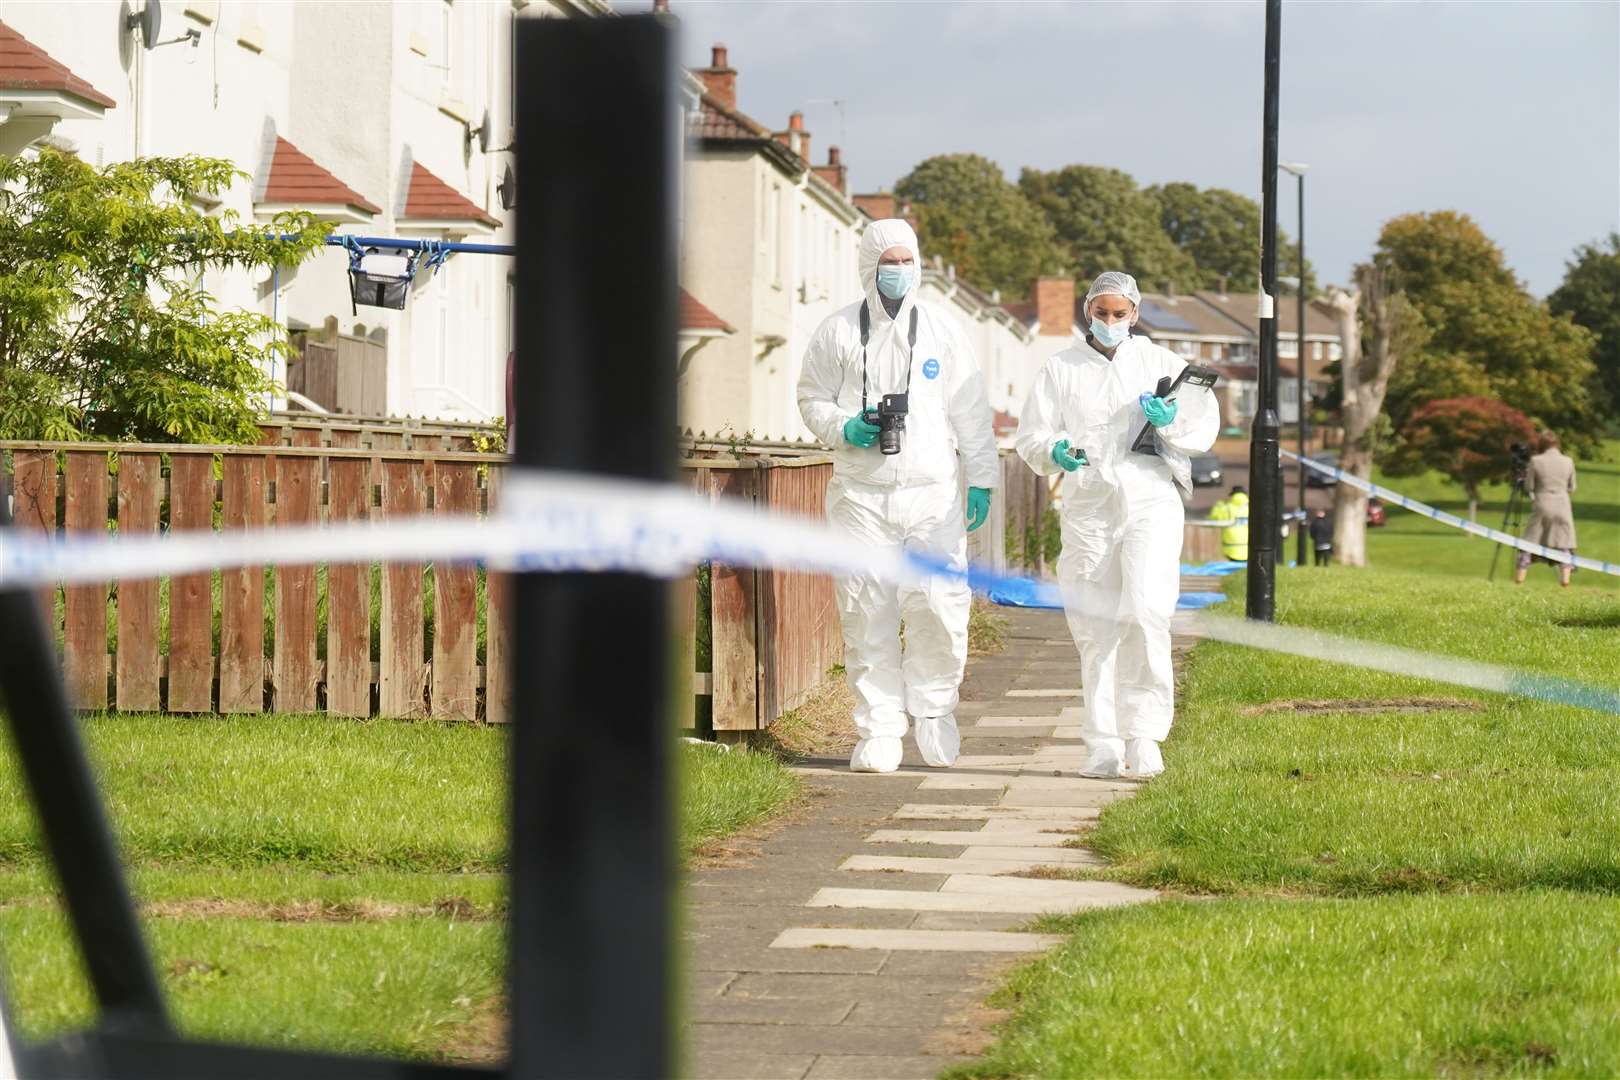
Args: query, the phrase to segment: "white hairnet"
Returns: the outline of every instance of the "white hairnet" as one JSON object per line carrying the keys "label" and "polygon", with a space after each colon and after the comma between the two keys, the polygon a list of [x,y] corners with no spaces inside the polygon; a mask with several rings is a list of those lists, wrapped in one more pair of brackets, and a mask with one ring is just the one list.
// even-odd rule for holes
{"label": "white hairnet", "polygon": [[883,254],[892,247],[902,247],[910,253],[915,264],[917,277],[902,303],[901,313],[905,313],[914,302],[921,282],[922,261],[917,236],[912,226],[904,219],[893,218],[873,221],[862,234],[858,255],[858,271],[869,308],[874,314],[885,310],[876,282],[878,265]]}
{"label": "white hairnet", "polygon": [[1094,281],[1085,295],[1084,310],[1089,318],[1091,302],[1098,296],[1116,295],[1126,298],[1139,308],[1141,301],[1141,295],[1135,278],[1128,274],[1116,271],[1108,271],[1099,275]]}

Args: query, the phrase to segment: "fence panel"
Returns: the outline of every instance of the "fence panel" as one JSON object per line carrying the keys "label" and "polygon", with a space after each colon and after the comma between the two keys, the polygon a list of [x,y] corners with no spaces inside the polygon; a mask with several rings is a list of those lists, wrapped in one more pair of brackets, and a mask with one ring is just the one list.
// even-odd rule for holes
{"label": "fence panel", "polygon": [[[221,625],[219,663],[219,712],[229,714],[263,711],[266,666],[264,656],[265,588],[262,566],[221,572]],[[267,524],[266,458],[256,454],[225,454],[222,461],[222,524],[225,529],[262,528]]]}
{"label": "fence panel", "polygon": [[[400,718],[423,716],[428,671],[425,655],[423,568],[422,564],[386,564],[382,571],[379,695],[379,716]],[[383,460],[381,466],[382,512],[385,517],[424,515],[427,508],[426,470],[421,460]]]}
{"label": "fence panel", "polygon": [[[711,651],[712,662],[713,726],[716,731],[746,731],[759,729],[759,674],[757,576],[753,569],[714,564],[711,568]],[[739,499],[751,503],[756,499],[758,470],[750,468],[714,469],[709,472],[709,491],[713,498]]]}
{"label": "fence panel", "polygon": [[[108,583],[71,586],[65,589],[64,671],[70,700],[82,709],[101,709],[107,707],[107,623]],[[66,477],[64,521],[67,532],[106,535],[108,518],[108,467],[107,450],[92,452],[78,451],[66,453]]]}
{"label": "fence panel", "polygon": [[[170,621],[168,679],[166,709],[171,712],[210,712],[213,708],[214,659],[212,573],[202,573],[173,577],[170,584]],[[214,456],[210,454],[174,454],[170,458],[170,531],[212,531],[215,500]]]}
{"label": "fence panel", "polygon": [[[485,720],[491,723],[505,723],[511,721],[512,709],[510,655],[511,631],[511,578],[509,574],[491,571],[487,573],[486,596]],[[506,468],[491,465],[488,476],[487,511],[490,516],[497,514]]]}
{"label": "fence panel", "polygon": [[[149,578],[123,581],[118,583],[116,622],[118,627],[115,671],[117,708],[122,711],[157,711],[160,707],[160,631],[159,580]],[[122,452],[119,457],[118,488],[118,532],[121,537],[155,534],[158,530],[161,495],[161,461],[158,455]]]}
{"label": "fence panel", "polygon": [[[371,715],[371,613],[372,591],[370,566],[362,564],[330,565],[327,576],[326,695],[327,712],[335,715],[364,717]],[[334,524],[369,521],[372,498],[372,460],[365,458],[348,457],[329,460],[328,521]]]}
{"label": "fence panel", "polygon": [[[317,618],[318,584],[317,566],[312,564],[283,564],[276,566],[274,654],[272,668],[273,701],[277,712],[315,712],[319,677],[317,650],[318,623]],[[278,456],[275,460],[275,523],[278,528],[318,523],[320,515],[320,457]]]}
{"label": "fence panel", "polygon": [[[431,710],[433,716],[475,720],[477,715],[477,569],[473,562],[435,563],[433,574],[435,594]],[[434,464],[435,515],[471,517],[476,515],[478,500],[477,464],[469,462],[438,462]]]}
{"label": "fence panel", "polygon": [[[769,726],[784,712],[797,706],[824,681],[827,670],[842,657],[842,641],[833,584],[828,576],[763,569],[758,573],[760,603],[757,636],[761,666],[759,727]],[[830,463],[795,467],[775,466],[759,471],[765,506],[772,512],[820,520],[831,469]]]}
{"label": "fence panel", "polygon": [[[13,471],[11,484],[13,521],[17,527],[54,535],[57,527],[57,460],[55,452],[17,450],[13,455]],[[56,587],[45,587],[37,592],[42,615],[51,639],[55,640],[56,618],[55,602],[57,593]]]}

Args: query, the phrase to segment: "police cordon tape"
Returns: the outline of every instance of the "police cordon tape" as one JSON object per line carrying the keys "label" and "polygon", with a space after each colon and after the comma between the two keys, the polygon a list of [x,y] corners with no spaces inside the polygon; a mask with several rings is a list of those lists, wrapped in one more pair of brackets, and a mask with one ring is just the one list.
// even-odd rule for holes
{"label": "police cordon tape", "polygon": [[[115,536],[97,532],[56,536],[12,528],[0,530],[0,588],[17,589],[182,575],[265,565],[479,562],[502,572],[628,572],[673,579],[706,562],[834,575],[870,575],[896,586],[919,585],[937,576],[968,580],[981,591],[1029,580],[975,565],[969,572],[918,552],[875,550],[814,518],[781,515],[701,497],[684,488],[594,476],[512,469],[503,488],[498,512],[487,519],[433,516],[319,526]],[[1191,632],[1235,644],[1620,714],[1620,691],[1304,630],[1200,613],[1184,616]],[[1116,605],[1090,614],[1105,618],[1120,616]]]}
{"label": "police cordon tape", "polygon": [[[1543,558],[1556,563],[1570,563],[1575,567],[1613,575],[1620,575],[1620,564],[1574,555],[1563,550],[1549,548],[1467,520],[1417,501],[1391,489],[1363,480],[1344,470],[1307,458],[1302,460],[1306,467],[1364,491],[1394,505],[1445,524]],[[1297,453],[1279,448],[1281,455],[1292,461],[1301,460]]]}

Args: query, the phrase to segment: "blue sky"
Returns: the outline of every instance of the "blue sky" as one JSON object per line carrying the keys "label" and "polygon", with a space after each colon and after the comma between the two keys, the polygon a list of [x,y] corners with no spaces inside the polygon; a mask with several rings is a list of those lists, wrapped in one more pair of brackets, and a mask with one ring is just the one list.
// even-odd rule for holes
{"label": "blue sky", "polygon": [[[689,66],[705,66],[713,41],[728,44],[743,111],[776,127],[796,108],[805,110],[818,161],[830,143],[840,143],[856,190],[890,187],[916,163],[933,154],[971,150],[992,158],[1014,179],[1022,165],[1049,168],[1075,162],[1118,167],[1145,184],[1182,180],[1259,195],[1264,6],[1256,2],[1053,2],[909,0],[671,0],[683,29],[681,56]],[[1509,264],[1538,296],[1556,287],[1573,248],[1620,227],[1620,2],[1293,2],[1284,4],[1280,157],[1308,163],[1306,251],[1324,281],[1345,281],[1352,265],[1368,256],[1385,219],[1409,211],[1455,209],[1471,214],[1506,253]],[[1296,181],[1285,175],[1280,189],[1279,221],[1294,232]],[[616,5],[627,13],[651,6],[636,0]]]}

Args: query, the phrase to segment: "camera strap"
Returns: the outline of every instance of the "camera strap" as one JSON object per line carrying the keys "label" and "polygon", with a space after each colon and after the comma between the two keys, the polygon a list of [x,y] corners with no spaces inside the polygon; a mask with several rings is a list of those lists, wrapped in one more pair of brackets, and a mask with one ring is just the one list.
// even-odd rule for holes
{"label": "camera strap", "polygon": [[[870,315],[867,302],[863,299],[859,312],[858,319],[862,352],[862,393],[861,408],[863,419],[868,407],[867,348],[870,332]],[[908,363],[906,385],[906,392],[909,396],[918,326],[918,311],[914,301],[910,314],[908,341]]]}

